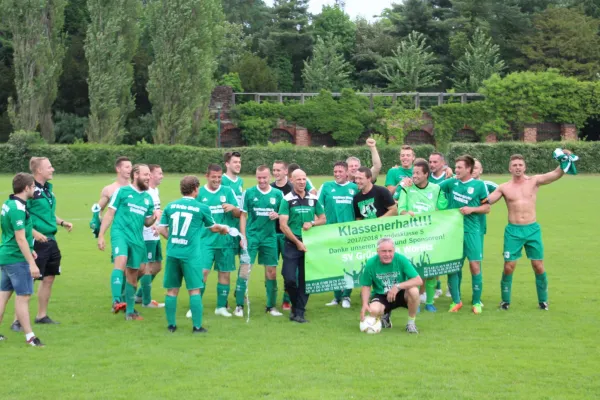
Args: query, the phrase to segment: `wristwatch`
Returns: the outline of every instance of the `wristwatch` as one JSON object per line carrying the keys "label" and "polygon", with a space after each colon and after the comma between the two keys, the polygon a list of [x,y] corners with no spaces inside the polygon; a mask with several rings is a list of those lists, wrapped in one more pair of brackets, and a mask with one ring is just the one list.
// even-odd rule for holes
{"label": "wristwatch", "polygon": [[315,221],[314,220],[310,222],[312,226],[315,226]]}

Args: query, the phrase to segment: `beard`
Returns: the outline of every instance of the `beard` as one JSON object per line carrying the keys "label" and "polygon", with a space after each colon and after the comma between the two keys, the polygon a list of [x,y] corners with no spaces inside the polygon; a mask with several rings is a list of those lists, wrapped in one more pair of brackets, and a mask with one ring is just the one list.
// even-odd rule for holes
{"label": "beard", "polygon": [[139,191],[144,191],[148,190],[149,187],[142,179],[138,178],[135,183],[136,183],[136,186],[141,190]]}

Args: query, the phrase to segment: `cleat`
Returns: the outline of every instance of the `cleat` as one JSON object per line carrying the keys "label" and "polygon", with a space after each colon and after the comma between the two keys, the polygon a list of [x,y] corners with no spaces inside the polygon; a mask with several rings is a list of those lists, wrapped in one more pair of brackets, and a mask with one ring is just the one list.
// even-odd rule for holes
{"label": "cleat", "polygon": [[47,316],[45,316],[41,318],[37,318],[33,321],[37,324],[59,324],[59,322],[53,320],[46,315]]}
{"label": "cleat", "polygon": [[19,321],[17,320],[13,322],[10,328],[12,331],[17,332],[22,332],[23,330],[23,329]]}
{"label": "cleat", "polygon": [[420,302],[421,304],[425,304],[426,302],[426,293],[424,293],[420,295]]}
{"label": "cleat", "polygon": [[349,309],[351,306],[351,302],[349,297],[345,297],[342,302],[342,308]]}
{"label": "cleat", "polygon": [[228,311],[226,307],[221,307],[216,309],[215,310],[215,315],[218,315],[229,318],[233,315]]}
{"label": "cleat", "polygon": [[188,310],[186,314],[186,318],[192,318],[192,314],[191,310]]}
{"label": "cleat", "polygon": [[482,313],[482,309],[483,305],[480,303],[475,303],[477,304],[473,304],[472,309],[473,313],[476,314],[480,314]]}
{"label": "cleat", "polygon": [[445,294],[445,297],[451,297],[451,294],[449,289],[448,289]]}
{"label": "cleat", "polygon": [[29,340],[26,341],[27,344],[34,347],[44,347],[44,345],[40,340],[40,339],[34,336]]}
{"label": "cleat", "polygon": [[502,310],[509,310],[510,304],[511,303],[506,302],[502,302],[499,304],[499,308]]}
{"label": "cleat", "polygon": [[282,310],[286,311],[290,311],[291,309],[291,303],[287,302],[283,302],[282,306]]}
{"label": "cleat", "polygon": [[295,316],[291,321],[303,324],[303,323],[307,323],[310,322],[303,317],[305,316],[296,315]]}
{"label": "cleat", "polygon": [[143,318],[139,313],[135,312],[127,314],[126,313],[125,320],[130,321],[139,320],[143,320]]}
{"label": "cleat", "polygon": [[234,314],[237,317],[242,317],[244,316],[243,307],[241,306],[236,306],[233,316]]}
{"label": "cleat", "polygon": [[436,312],[437,310],[437,308],[432,304],[426,304],[425,309],[426,311],[431,312]]}
{"label": "cleat", "polygon": [[540,310],[548,311],[549,310],[548,303],[546,302],[540,302],[538,306]]}
{"label": "cleat", "polygon": [[434,298],[435,299],[439,298],[443,293],[441,289],[436,289],[435,293]]}
{"label": "cleat", "polygon": [[413,323],[409,323],[411,324],[407,324],[405,329],[407,333],[412,334],[417,334],[419,333],[417,328],[415,324]]}
{"label": "cleat", "polygon": [[391,313],[385,313],[381,318],[382,328],[392,328]]}
{"label": "cleat", "polygon": [[331,302],[327,303],[326,302],[326,306],[335,306],[339,305],[339,303],[337,299],[333,299]]}
{"label": "cleat", "polygon": [[142,304],[143,300],[142,301],[142,297],[138,296],[135,296],[135,304]]}
{"label": "cleat", "polygon": [[451,302],[449,309],[449,312],[457,312],[461,309],[463,305],[462,301],[458,303]]}
{"label": "cleat", "polygon": [[177,327],[173,325],[169,325],[167,328],[167,329],[170,333],[174,333],[177,329]]}
{"label": "cleat", "polygon": [[162,308],[166,305],[164,303],[160,303],[152,299],[150,303],[146,305],[142,305],[142,307],[147,308]]}
{"label": "cleat", "polygon": [[112,313],[116,314],[121,311],[125,311],[126,307],[126,303],[122,302],[120,302],[114,301],[112,307]]}
{"label": "cleat", "polygon": [[292,311],[289,315],[290,322],[291,321],[293,321],[295,317],[295,313]]}
{"label": "cleat", "polygon": [[193,329],[192,333],[195,334],[201,334],[209,332],[204,328],[203,327],[197,328],[198,327],[193,327]]}
{"label": "cleat", "polygon": [[271,308],[266,308],[266,313],[270,314],[272,316],[278,317],[284,315],[280,312],[274,307]]}

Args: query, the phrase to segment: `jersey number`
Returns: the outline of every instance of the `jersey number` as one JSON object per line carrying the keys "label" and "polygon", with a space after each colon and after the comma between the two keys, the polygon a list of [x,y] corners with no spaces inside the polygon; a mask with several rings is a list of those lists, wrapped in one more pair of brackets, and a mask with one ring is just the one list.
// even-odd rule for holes
{"label": "jersey number", "polygon": [[[169,217],[173,220],[172,230],[171,234],[175,236],[186,236],[193,217],[192,213],[181,212],[177,212],[173,214]],[[181,231],[179,231],[180,217],[185,218],[181,227]]]}

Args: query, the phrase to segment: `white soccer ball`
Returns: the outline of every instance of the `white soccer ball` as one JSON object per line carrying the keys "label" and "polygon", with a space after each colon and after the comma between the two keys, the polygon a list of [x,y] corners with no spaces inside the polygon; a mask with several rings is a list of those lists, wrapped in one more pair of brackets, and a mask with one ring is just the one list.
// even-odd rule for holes
{"label": "white soccer ball", "polygon": [[369,334],[375,334],[380,332],[382,328],[382,324],[380,319],[372,316],[366,316],[363,321],[360,322],[360,331]]}

